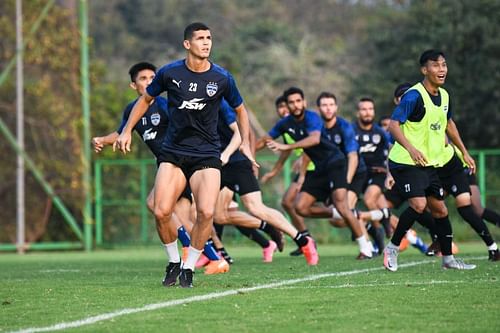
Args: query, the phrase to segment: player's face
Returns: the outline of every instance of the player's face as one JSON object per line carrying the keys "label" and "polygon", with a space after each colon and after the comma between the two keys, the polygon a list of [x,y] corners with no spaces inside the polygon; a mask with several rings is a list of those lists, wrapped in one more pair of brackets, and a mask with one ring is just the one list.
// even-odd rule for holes
{"label": "player's face", "polygon": [[304,114],[305,108],[305,101],[303,97],[298,93],[294,93],[296,94],[289,95],[287,98],[287,102],[290,113],[291,114],[295,117],[299,118]]}
{"label": "player's face", "polygon": [[145,69],[140,71],[139,72],[135,80],[132,84],[131,82],[131,87],[135,90],[136,90],[139,95],[143,95],[144,94],[146,89],[155,77],[155,72],[149,69]]}
{"label": "player's face", "polygon": [[283,118],[289,115],[290,111],[289,110],[286,102],[282,102],[280,103],[279,103],[276,110],[280,118]]}
{"label": "player's face", "polygon": [[335,118],[337,113],[338,107],[335,101],[335,99],[331,98],[323,98],[320,100],[319,111],[320,113],[322,118],[326,121],[333,120],[331,119]]}
{"label": "player's face", "polygon": [[368,101],[363,101],[358,103],[358,113],[357,115],[360,122],[366,125],[372,124],[374,120],[375,114],[374,105],[372,102]]}
{"label": "player's face", "polygon": [[390,122],[390,119],[383,119],[380,124],[383,130],[388,131],[389,126]]}
{"label": "player's face", "polygon": [[188,52],[197,58],[203,59],[207,59],[210,55],[211,48],[212,44],[211,34],[209,30],[200,30],[193,32],[193,37],[189,40],[185,40],[184,45]]}
{"label": "player's face", "polygon": [[447,74],[447,66],[445,58],[440,55],[436,61],[428,60],[424,67],[422,67],[422,71],[425,76],[430,83],[438,87],[444,85]]}

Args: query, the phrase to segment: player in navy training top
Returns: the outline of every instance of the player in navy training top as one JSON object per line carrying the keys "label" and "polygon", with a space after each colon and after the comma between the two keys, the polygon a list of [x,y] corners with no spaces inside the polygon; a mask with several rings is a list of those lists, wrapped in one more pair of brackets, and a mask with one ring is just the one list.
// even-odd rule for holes
{"label": "player in navy training top", "polygon": [[180,274],[180,286],[185,287],[192,287],[193,270],[212,229],[214,211],[220,184],[220,149],[217,131],[218,114],[222,98],[226,99],[231,106],[236,110],[243,142],[241,148],[254,162],[249,146],[249,128],[248,115],[232,75],[221,67],[209,61],[212,42],[210,29],[204,23],[192,23],[185,28],[183,45],[187,52],[186,58],[162,67],[144,95],[138,100],[122,133],[115,143],[123,153],[130,151],[132,129],[146,111],[149,101],[163,92],[167,92],[169,101],[168,106],[171,116],[170,123],[159,160],[160,164],[155,181],[155,193],[167,193],[161,196],[155,194],[155,215],[165,226],[169,224],[175,203],[175,199],[182,191],[188,182],[193,193],[197,211],[197,220],[192,233],[192,240],[187,259],[182,268],[178,267],[173,273]]}
{"label": "player in navy training top", "polygon": [[[318,256],[312,239],[304,236],[298,232],[296,228],[288,222],[281,212],[265,205],[262,200],[262,194],[256,177],[253,172],[251,161],[238,150],[232,150],[233,152],[222,169],[221,176],[221,185],[227,187],[231,190],[239,194],[241,201],[250,213],[262,221],[259,228],[265,231],[268,223],[289,235],[304,252],[306,260],[309,265],[316,265],[318,262]],[[219,120],[218,128],[222,143],[224,148],[230,145],[235,132],[226,123]],[[219,214],[225,214],[228,210],[233,195],[227,195],[219,198],[217,205]],[[264,256],[264,261],[268,262],[272,261],[272,256],[277,247],[275,242],[271,240],[269,248],[263,250]],[[223,101],[222,108],[231,111],[229,104]]]}
{"label": "player in navy training top", "polygon": [[[389,237],[391,233],[390,218],[390,210],[383,194],[387,172],[387,159],[390,143],[390,139],[388,133],[378,126],[375,122],[375,104],[373,99],[366,97],[359,99],[357,106],[357,120],[353,125],[357,141],[360,147],[360,153],[367,166],[368,177],[363,187],[363,197],[366,207],[371,210],[380,209],[382,210],[381,222],[385,230],[385,234]],[[380,237],[381,227],[379,221],[373,221],[372,225],[378,237]],[[379,248],[380,252],[383,249]]]}
{"label": "player in navy training top", "polygon": [[[314,205],[315,201],[324,201],[329,197],[337,210],[348,224],[360,244],[361,252],[366,258],[372,257],[371,248],[358,221],[348,207],[347,198],[346,158],[337,146],[328,140],[321,118],[315,112],[306,110],[304,95],[301,89],[293,87],[284,92],[290,111],[290,115],[278,121],[265,138],[268,148],[274,151],[283,151],[302,147],[315,166],[315,171],[308,171],[296,204],[297,212],[303,216],[318,217],[332,217],[332,209],[319,205]],[[272,140],[287,132],[295,140],[294,144],[282,144]]]}

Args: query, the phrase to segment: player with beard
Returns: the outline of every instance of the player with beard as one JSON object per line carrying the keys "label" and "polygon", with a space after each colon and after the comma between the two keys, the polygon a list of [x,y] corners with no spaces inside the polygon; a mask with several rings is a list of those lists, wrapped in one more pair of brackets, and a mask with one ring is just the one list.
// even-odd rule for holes
{"label": "player with beard", "polygon": [[[265,141],[268,148],[274,151],[286,151],[298,148],[303,148],[305,153],[311,159],[315,166],[315,170],[307,172],[295,205],[297,212],[304,217],[319,217],[323,218],[333,216],[330,208],[319,205],[314,205],[315,201],[323,202],[329,198],[342,217],[350,227],[358,242],[360,249],[360,257],[372,258],[372,248],[364,235],[362,227],[349,208],[347,200],[347,169],[345,156],[338,147],[329,141],[326,135],[321,118],[314,112],[306,109],[306,104],[303,91],[295,87],[291,87],[284,92],[291,115],[279,120],[264,138],[260,139]],[[273,140],[283,134],[287,133],[296,141],[291,144],[279,143]]]}
{"label": "player with beard", "polygon": [[[381,222],[387,236],[391,235],[390,218],[390,211],[384,197],[383,192],[387,171],[387,159],[390,143],[390,139],[386,132],[375,123],[375,104],[373,99],[365,97],[360,99],[357,106],[357,120],[353,125],[356,135],[356,139],[360,148],[360,154],[366,163],[368,172],[367,179],[363,187],[364,194],[363,195],[364,203],[369,210],[382,209],[383,215]],[[379,237],[382,230],[379,221],[373,221],[374,234]]]}

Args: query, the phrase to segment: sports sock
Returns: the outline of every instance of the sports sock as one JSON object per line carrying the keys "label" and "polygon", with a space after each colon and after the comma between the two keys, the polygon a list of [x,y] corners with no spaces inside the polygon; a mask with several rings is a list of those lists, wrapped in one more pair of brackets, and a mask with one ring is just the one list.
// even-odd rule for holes
{"label": "sports sock", "polygon": [[184,261],[182,268],[185,269],[189,269],[193,271],[196,263],[198,260],[202,252],[202,250],[195,249],[194,247],[190,246],[189,245],[188,256],[188,257],[185,263]]}
{"label": "sports sock", "polygon": [[205,244],[203,251],[203,254],[211,261],[221,260],[214,246],[212,239],[209,239]]}
{"label": "sports sock", "polygon": [[178,233],[178,238],[180,241],[182,245],[182,247],[188,247],[190,244],[190,237],[189,235],[183,226],[182,226],[177,229]]}
{"label": "sports sock", "polygon": [[332,208],[332,218],[335,219],[343,219],[339,212],[335,209],[337,208]]}
{"label": "sports sock", "polygon": [[452,255],[452,243],[453,237],[451,224],[448,216],[441,218],[434,218],[436,223],[436,227],[438,238],[443,256],[447,256]]}
{"label": "sports sock", "polygon": [[383,214],[382,210],[370,210],[369,212],[370,216],[370,220],[374,221],[378,221],[383,219],[384,218],[384,214]]}
{"label": "sports sock", "polygon": [[214,222],[213,225],[215,229],[217,236],[221,241],[222,239],[224,227],[224,225],[220,224]]}
{"label": "sports sock", "polygon": [[495,211],[488,208],[485,208],[481,217],[485,220],[497,226],[498,227],[500,227],[500,215]]}
{"label": "sports sock", "polygon": [[308,239],[307,241],[307,236],[302,235],[300,232],[297,232],[297,234],[293,239],[294,241],[297,245],[300,248],[306,245],[307,245]]}
{"label": "sports sock", "polygon": [[411,245],[413,245],[417,243],[417,237],[413,230],[411,229],[407,231],[406,236],[407,239]]}
{"label": "sports sock", "polygon": [[174,242],[166,244],[164,244],[165,250],[170,262],[174,263],[178,263],[181,261],[180,258],[179,251],[177,245],[177,240],[174,241]]}
{"label": "sports sock", "polygon": [[399,221],[391,239],[391,242],[399,248],[402,238],[406,235],[407,231],[411,228],[414,223],[414,221],[418,219],[421,214],[420,214],[411,207],[408,207],[400,216]]}
{"label": "sports sock", "polygon": [[458,207],[457,209],[460,215],[463,219],[469,223],[469,224],[476,232],[482,239],[487,246],[493,245],[494,241],[486,225],[482,219],[475,213],[471,205],[462,207]]}
{"label": "sports sock", "polygon": [[261,246],[263,248],[265,248],[269,246],[269,241],[259,232],[255,229],[248,228],[244,227],[241,227],[237,226],[237,229],[244,235]]}
{"label": "sports sock", "polygon": [[372,255],[372,250],[373,246],[370,246],[370,242],[368,241],[364,235],[360,236],[361,237],[356,238],[356,240],[358,243],[360,250],[363,254],[371,257]]}
{"label": "sports sock", "polygon": [[497,244],[494,242],[494,243],[489,246],[488,245],[488,250],[491,251],[496,251],[498,248]]}
{"label": "sports sock", "polygon": [[429,230],[429,233],[433,241],[437,240],[437,235],[436,224],[434,219],[431,214],[431,213],[426,210],[424,210],[419,216],[417,219],[417,223],[418,222],[423,226]]}

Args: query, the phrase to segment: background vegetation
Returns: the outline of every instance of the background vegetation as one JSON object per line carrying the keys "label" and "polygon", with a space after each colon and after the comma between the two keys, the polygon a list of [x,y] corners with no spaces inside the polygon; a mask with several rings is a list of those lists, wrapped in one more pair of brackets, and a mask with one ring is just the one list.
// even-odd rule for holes
{"label": "background vegetation", "polygon": [[[418,0],[344,0],[299,1],[255,0],[226,1],[174,0],[91,0],[88,5],[91,42],[91,87],[92,135],[108,133],[116,128],[123,108],[135,95],[128,88],[128,68],[137,61],[151,61],[159,66],[184,56],[182,45],[182,30],[191,21],[203,21],[211,27],[214,40],[213,61],[227,67],[235,76],[243,96],[264,130],[270,129],[275,120],[273,101],[289,85],[303,87],[312,109],[316,96],[323,90],[333,91],[339,98],[342,116],[352,119],[356,101],[363,96],[371,96],[376,100],[378,116],[392,112],[392,93],[395,86],[404,81],[415,82],[420,79],[418,58],[423,49],[441,48],[447,56],[449,71],[446,87],[451,93],[454,117],[469,148],[499,148],[500,138],[497,132],[500,119],[496,103],[499,97],[500,67],[498,56],[500,52],[500,0]],[[77,20],[77,2],[73,0],[59,0],[35,37],[28,44],[25,55],[26,148],[71,211],[80,217],[82,206],[81,166],[82,144],[80,130],[79,36]],[[30,226],[28,240],[69,238],[70,234],[57,213],[51,210],[51,203],[28,174],[27,216]],[[0,139],[0,147],[3,157],[0,161],[0,242],[13,241],[15,217],[15,154],[4,139]],[[15,54],[15,0],[0,1],[0,68],[4,67]],[[11,75],[10,80],[0,87],[0,116],[14,131],[15,125],[15,77]],[[42,0],[23,1],[24,30],[28,31],[46,2]],[[135,139],[135,150],[128,158],[145,158],[150,156],[146,148]],[[494,173],[496,162],[491,164],[491,183],[498,183],[498,177]],[[106,151],[102,158],[117,158],[112,152]],[[50,220],[49,233],[39,226],[46,226]]]}

